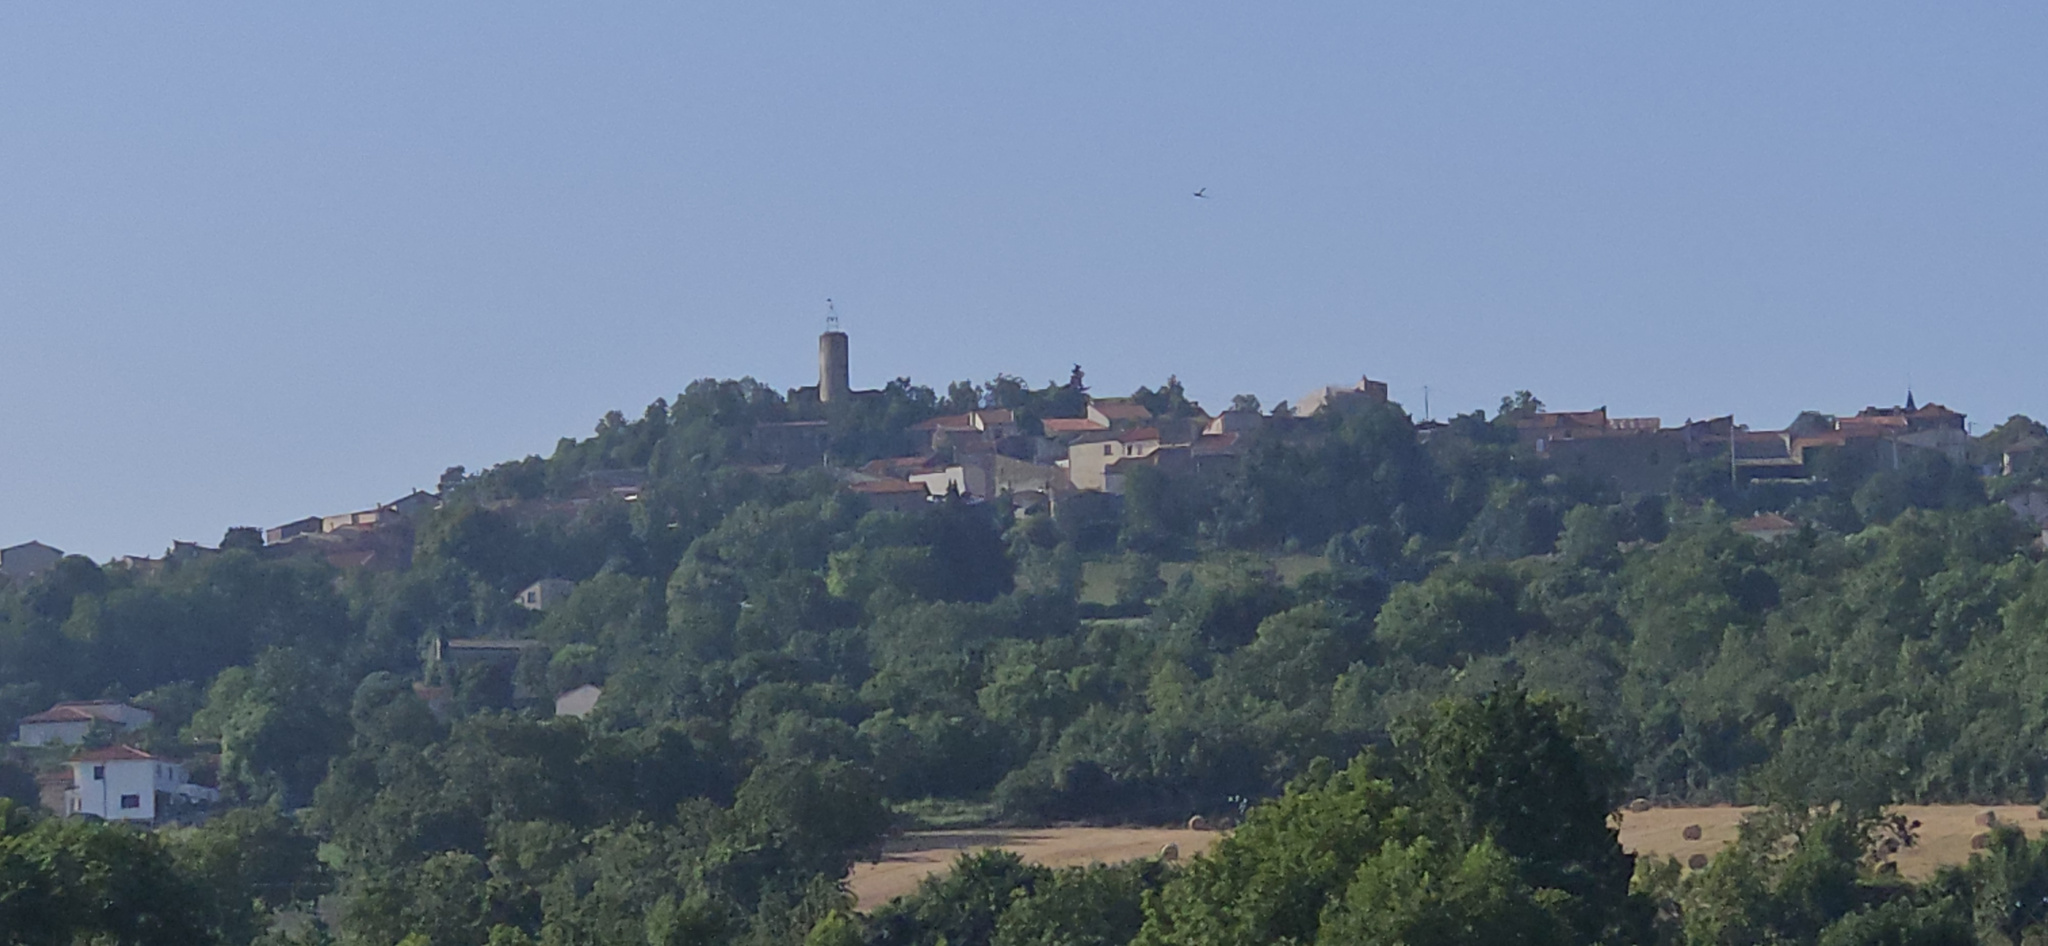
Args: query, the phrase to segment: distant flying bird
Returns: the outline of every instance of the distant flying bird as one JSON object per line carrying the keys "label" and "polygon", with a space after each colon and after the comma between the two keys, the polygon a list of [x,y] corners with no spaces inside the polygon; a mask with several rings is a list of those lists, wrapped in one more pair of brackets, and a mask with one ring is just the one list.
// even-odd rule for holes
{"label": "distant flying bird", "polygon": [[1207,199],[1206,194],[1206,186],[1193,193],[1193,197],[1200,199]]}

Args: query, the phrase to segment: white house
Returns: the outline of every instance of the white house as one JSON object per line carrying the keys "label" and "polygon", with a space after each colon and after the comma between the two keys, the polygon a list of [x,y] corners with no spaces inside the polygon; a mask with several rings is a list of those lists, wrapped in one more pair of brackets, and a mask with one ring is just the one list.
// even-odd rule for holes
{"label": "white house", "polygon": [[1081,490],[1121,493],[1120,484],[1109,475],[1109,467],[1127,459],[1142,458],[1157,452],[1162,446],[1160,430],[1148,427],[1126,431],[1113,437],[1105,434],[1085,436],[1070,447],[1067,458],[1061,462],[1073,487]]}
{"label": "white house", "polygon": [[130,746],[116,746],[86,752],[71,760],[72,787],[65,792],[65,809],[68,815],[89,815],[111,820],[154,822],[169,806],[180,803],[205,804],[219,800],[217,790],[191,784],[183,765]]}
{"label": "white house", "polygon": [[589,715],[603,692],[597,685],[585,684],[564,692],[557,696],[555,703],[556,716],[585,718]]}
{"label": "white house", "polygon": [[988,467],[981,462],[950,465],[939,471],[910,475],[909,481],[924,486],[930,496],[942,497],[953,491],[964,498],[969,496],[987,498],[993,494],[992,481]]}
{"label": "white house", "polygon": [[529,585],[518,594],[515,600],[521,606],[531,610],[544,611],[567,600],[575,588],[575,582],[556,578],[546,578]]}
{"label": "white house", "polygon": [[116,701],[61,701],[48,710],[22,718],[18,723],[17,745],[41,746],[57,743],[74,745],[83,743],[96,723],[109,725],[126,732],[148,724],[154,720],[153,712]]}
{"label": "white house", "polygon": [[0,550],[0,575],[17,580],[31,579],[52,567],[63,557],[64,553],[60,550],[37,541],[32,541]]}

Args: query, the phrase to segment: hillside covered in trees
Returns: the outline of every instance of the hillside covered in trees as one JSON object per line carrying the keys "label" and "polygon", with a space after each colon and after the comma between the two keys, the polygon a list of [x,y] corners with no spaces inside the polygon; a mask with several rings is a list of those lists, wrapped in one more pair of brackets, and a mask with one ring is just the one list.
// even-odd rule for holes
{"label": "hillside covered in trees", "polygon": [[[1026,427],[1078,414],[1088,399],[1078,374],[1065,384],[954,384],[944,396],[904,380],[845,404],[804,403],[750,381],[707,381],[540,456],[444,478],[440,505],[414,522],[404,568],[345,568],[246,541],[145,571],[68,558],[35,580],[0,589],[0,712],[19,718],[63,699],[127,699],[157,716],[124,740],[189,763],[227,799],[205,824],[146,833],[35,814],[38,774],[63,751],[18,751],[0,769],[0,942],[328,941],[345,943],[1022,942],[2014,942],[2043,931],[2040,898],[1986,908],[2013,885],[2048,885],[2048,851],[2002,834],[1994,857],[1916,888],[1883,873],[1883,801],[2039,801],[2048,785],[2048,575],[2032,528],[1999,500],[2034,482],[1928,452],[1789,482],[1732,481],[1711,456],[1675,473],[1669,492],[1645,493],[1532,456],[1513,425],[1528,399],[1427,431],[1392,403],[1321,413],[1249,435],[1221,468],[1133,470],[1115,501],[1032,504],[956,495],[885,509],[835,472],[919,449],[917,425],[948,412],[1001,407]],[[1008,821],[1170,821],[1250,807],[1243,829],[1197,863],[1050,873],[990,855],[867,918],[849,915],[837,882],[907,810],[970,810]],[[1715,867],[1690,874],[1627,862],[1603,819],[1632,798],[1778,803]],[[761,462],[763,426],[822,422],[826,465]],[[438,660],[449,641],[530,641],[515,663]],[[1165,423],[1195,414],[1173,383],[1132,397]],[[554,695],[586,683],[603,689],[587,718],[554,718]],[[1798,529],[1769,541],[1730,528],[1756,511],[1782,512]],[[536,612],[513,598],[541,578],[575,583],[565,600]],[[636,474],[630,496],[589,488],[617,470]],[[2038,435],[2017,417],[1976,447]]]}

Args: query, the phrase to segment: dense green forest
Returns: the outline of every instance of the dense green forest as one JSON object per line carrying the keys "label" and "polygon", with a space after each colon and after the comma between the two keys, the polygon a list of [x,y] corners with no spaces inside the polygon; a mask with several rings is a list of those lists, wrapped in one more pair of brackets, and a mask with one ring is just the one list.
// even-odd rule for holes
{"label": "dense green forest", "polygon": [[[0,590],[0,712],[19,717],[66,698],[126,698],[157,713],[141,744],[210,767],[234,809],[199,826],[147,832],[35,816],[34,755],[0,764],[0,864],[0,942],[337,942],[349,944],[901,943],[1632,942],[2014,942],[2048,933],[2048,850],[2002,834],[1990,856],[1917,887],[1885,874],[1883,801],[2039,801],[2048,781],[2048,579],[2029,528],[1993,498],[2020,485],[1922,451],[1894,469],[1842,467],[1803,484],[1739,483],[1706,459],[1662,495],[1630,495],[1517,450],[1512,416],[1462,415],[1424,440],[1395,404],[1299,419],[1294,436],[1253,437],[1224,476],[1135,470],[1120,502],[1017,513],[1005,501],[944,500],[915,513],[873,509],[825,469],[759,464],[748,453],[757,425],[825,419],[837,467],[914,451],[913,424],[949,410],[1010,407],[1026,427],[1086,405],[1079,371],[1067,384],[953,384],[944,396],[906,381],[830,409],[792,402],[754,381],[707,381],[540,456],[444,478],[443,503],[416,526],[409,568],[349,571],[231,541],[222,552],[142,572],[69,557],[36,581]],[[1194,863],[1051,872],[990,854],[867,918],[850,914],[838,881],[906,812],[948,807],[1015,822],[1166,822],[1249,807],[1244,827]],[[1604,817],[1627,798],[1777,803],[1708,871],[1628,863]],[[538,639],[516,666],[455,669],[428,660],[436,640]],[[634,498],[565,503],[595,472],[642,471]],[[1736,534],[1732,516],[1784,510],[1804,527],[1773,543]],[[567,601],[540,613],[513,604],[516,591],[549,576],[577,582]],[[586,682],[605,687],[590,718],[553,720],[553,694]],[[1166,420],[1194,410],[1172,382],[1135,398]],[[2037,430],[2019,417],[1986,440]]]}

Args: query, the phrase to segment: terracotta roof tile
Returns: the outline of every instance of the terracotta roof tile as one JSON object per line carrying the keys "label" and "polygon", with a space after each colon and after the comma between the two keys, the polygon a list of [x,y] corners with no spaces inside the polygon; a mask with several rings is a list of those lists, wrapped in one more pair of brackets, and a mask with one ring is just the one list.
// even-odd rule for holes
{"label": "terracotta roof tile", "polygon": [[141,761],[158,760],[158,757],[132,746],[122,745],[115,745],[82,753],[71,760],[75,762]]}
{"label": "terracotta roof tile", "polygon": [[917,492],[926,494],[929,490],[922,484],[899,480],[879,480],[853,484],[848,487],[849,491],[865,494],[891,494]]}
{"label": "terracotta roof tile", "polygon": [[28,723],[91,722],[99,717],[75,707],[60,705],[51,709],[22,718],[19,722]]}
{"label": "terracotta roof tile", "polygon": [[1150,419],[1153,415],[1151,411],[1142,405],[1128,400],[1096,400],[1091,402],[1090,408],[1115,421],[1130,421]]}
{"label": "terracotta roof tile", "polygon": [[974,428],[969,414],[956,414],[933,417],[914,425],[912,429],[926,431],[943,430],[970,430]]}
{"label": "terracotta roof tile", "polygon": [[1775,513],[1763,513],[1733,524],[1733,529],[1739,533],[1750,534],[1761,532],[1795,531],[1798,525],[1782,515]]}
{"label": "terracotta roof tile", "polygon": [[1516,421],[1516,427],[1523,429],[1608,428],[1608,420],[1605,408],[1591,411],[1565,412],[1543,412]]}

